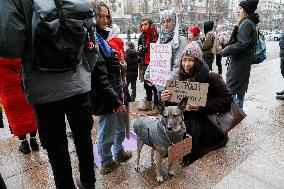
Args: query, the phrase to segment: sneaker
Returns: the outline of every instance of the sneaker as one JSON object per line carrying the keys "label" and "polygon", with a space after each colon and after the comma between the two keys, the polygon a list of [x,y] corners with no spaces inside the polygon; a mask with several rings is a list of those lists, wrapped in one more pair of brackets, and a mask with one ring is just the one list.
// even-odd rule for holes
{"label": "sneaker", "polygon": [[114,161],[117,163],[122,163],[128,160],[132,157],[132,152],[130,151],[124,151],[124,152],[120,154],[120,155],[114,158]]}
{"label": "sneaker", "polygon": [[30,140],[30,146],[33,151],[38,151],[39,149],[39,144],[37,143],[37,139],[33,137],[31,137]]}
{"label": "sneaker", "polygon": [[113,161],[114,162],[112,162],[109,164],[105,166],[102,166],[100,170],[101,175],[102,174],[106,174],[110,173],[115,170],[119,167],[119,164]]}
{"label": "sneaker", "polygon": [[23,140],[25,141],[22,141],[20,146],[19,147],[19,151],[23,153],[23,154],[27,154],[31,153],[31,151],[29,147],[29,144],[27,140]]}
{"label": "sneaker", "polygon": [[80,181],[80,179],[76,179],[76,182],[79,189],[95,189],[95,183],[85,183]]}

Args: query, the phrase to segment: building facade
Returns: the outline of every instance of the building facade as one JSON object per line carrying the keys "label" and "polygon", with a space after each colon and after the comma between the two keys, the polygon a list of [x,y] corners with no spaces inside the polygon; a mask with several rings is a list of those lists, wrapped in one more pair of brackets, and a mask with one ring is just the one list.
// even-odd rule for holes
{"label": "building facade", "polygon": [[284,12],[284,0],[261,0],[259,3],[257,12],[259,13],[261,22],[260,21],[260,25],[261,29],[273,31],[271,30],[278,30],[284,26],[283,20]]}

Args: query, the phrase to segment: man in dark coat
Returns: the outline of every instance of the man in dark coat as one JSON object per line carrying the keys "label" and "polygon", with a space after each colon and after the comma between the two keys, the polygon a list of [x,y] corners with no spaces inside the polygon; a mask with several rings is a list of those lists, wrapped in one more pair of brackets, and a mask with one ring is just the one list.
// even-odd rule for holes
{"label": "man in dark coat", "polygon": [[[280,65],[281,73],[284,79],[284,29],[283,29],[281,38],[279,43],[280,49],[280,60],[281,58],[280,62],[281,60]],[[277,96],[275,97],[278,99],[284,100],[284,90],[280,92],[276,92]]]}
{"label": "man in dark coat", "polygon": [[126,58],[125,58],[127,65],[127,73],[126,75],[127,85],[131,84],[131,88],[132,92],[131,97],[132,101],[135,101],[136,95],[136,83],[138,75],[138,54],[133,43],[131,42],[129,43],[128,44],[128,48],[126,52]]}
{"label": "man in dark coat", "polygon": [[237,105],[241,108],[243,108],[244,98],[246,92],[247,92],[249,81],[251,67],[254,57],[254,52],[255,44],[257,37],[256,25],[260,22],[258,13],[254,13],[257,8],[258,0],[245,0],[240,2],[238,23],[235,27],[233,34],[235,36],[230,38],[235,39],[230,44],[221,51],[222,56],[226,57],[229,56],[231,57],[231,61],[229,62],[227,74],[226,82],[230,89],[234,99]]}

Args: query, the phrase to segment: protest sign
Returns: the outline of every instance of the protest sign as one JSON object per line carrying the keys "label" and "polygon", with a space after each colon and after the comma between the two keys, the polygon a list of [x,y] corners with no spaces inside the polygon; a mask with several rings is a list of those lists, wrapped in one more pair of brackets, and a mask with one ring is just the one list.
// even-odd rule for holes
{"label": "protest sign", "polygon": [[170,44],[157,44],[151,43],[150,46],[150,78],[153,83],[153,84],[165,87],[167,81],[170,77],[171,68],[171,64],[172,48]]}
{"label": "protest sign", "polygon": [[168,161],[169,163],[173,163],[178,161],[183,157],[191,152],[192,146],[192,137],[189,136],[189,137],[183,140],[182,141],[172,145],[168,148]]}
{"label": "protest sign", "polygon": [[196,104],[197,105],[205,107],[204,106],[206,105],[208,89],[209,84],[207,83],[203,83],[184,81],[174,81],[171,80],[167,81],[166,89],[172,91],[172,95],[169,101],[172,102],[180,102],[184,97],[188,97],[188,103]]}

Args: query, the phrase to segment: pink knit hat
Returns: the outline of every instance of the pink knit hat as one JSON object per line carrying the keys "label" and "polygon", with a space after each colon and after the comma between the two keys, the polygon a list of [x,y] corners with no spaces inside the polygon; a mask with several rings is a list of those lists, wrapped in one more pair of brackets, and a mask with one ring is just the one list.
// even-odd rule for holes
{"label": "pink knit hat", "polygon": [[182,56],[188,55],[186,56],[191,56],[198,59],[198,60],[202,60],[202,52],[199,45],[196,41],[193,41],[189,43],[184,49],[182,53]]}

